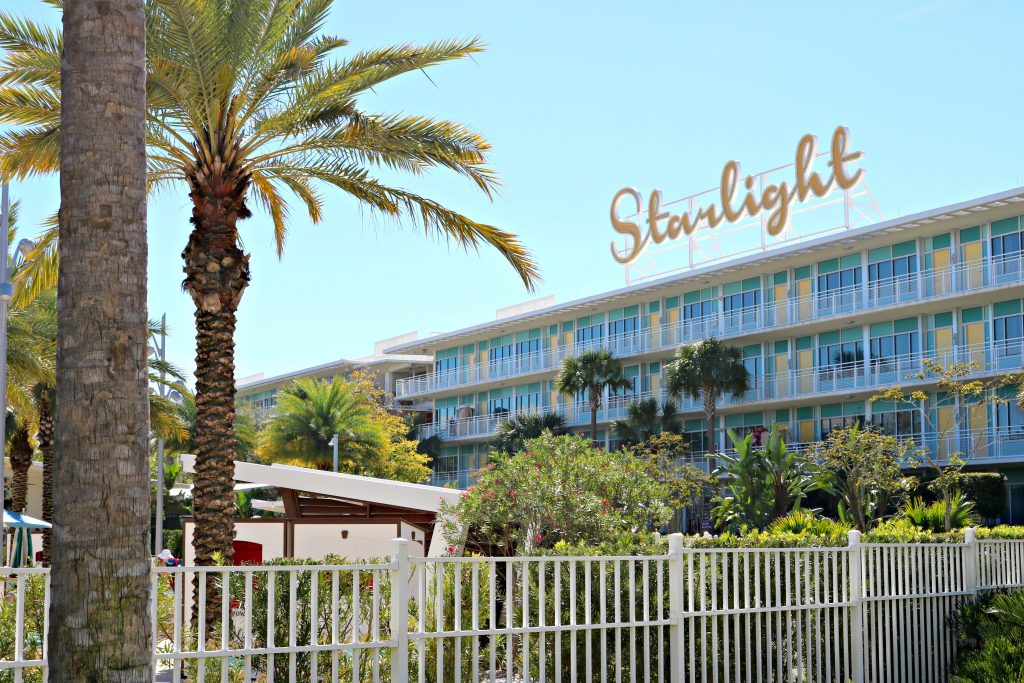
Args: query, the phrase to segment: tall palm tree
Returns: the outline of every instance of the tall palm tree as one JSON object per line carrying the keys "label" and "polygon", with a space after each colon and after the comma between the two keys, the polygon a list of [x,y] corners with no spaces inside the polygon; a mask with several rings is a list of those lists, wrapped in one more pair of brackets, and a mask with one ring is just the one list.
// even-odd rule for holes
{"label": "tall palm tree", "polygon": [[54,535],[48,641],[48,669],[51,682],[153,680],[150,605],[150,492],[148,458],[149,417],[147,369],[147,315],[145,17],[143,0],[74,0],[64,10],[59,155],[61,197],[54,480]]}
{"label": "tall palm tree", "polygon": [[329,381],[307,378],[297,380],[280,392],[275,412],[264,428],[260,454],[269,460],[327,469],[332,466],[333,452],[329,443],[335,434],[339,434],[339,469],[344,472],[361,474],[366,471],[366,464],[385,447],[386,437],[375,421],[373,406],[356,392],[352,384],[340,378]]}
{"label": "tall palm tree", "polygon": [[[441,41],[420,46],[406,45],[363,51],[337,62],[328,58],[347,41],[319,33],[333,0],[245,0],[149,0],[147,10],[149,188],[184,182],[192,202],[192,231],[184,251],[185,288],[194,299],[196,324],[195,545],[197,563],[210,564],[216,551],[231,558],[233,492],[234,348],[235,313],[250,278],[249,257],[242,249],[237,222],[251,216],[250,201],[269,213],[279,256],[283,251],[289,213],[285,191],[296,197],[314,223],[322,217],[322,199],[317,183],[332,184],[383,216],[410,219],[426,232],[468,249],[490,244],[510,262],[529,289],[538,281],[536,265],[514,234],[473,220],[409,190],[384,184],[370,173],[377,168],[417,175],[430,168],[444,168],[464,176],[490,197],[498,181],[486,164],[488,141],[464,125],[417,116],[368,114],[359,109],[357,97],[391,78],[479,52],[484,48],[478,39]],[[0,135],[0,176],[19,176],[56,171],[61,131],[59,79],[61,35],[29,22],[0,15],[0,46],[7,50],[0,67],[0,122],[20,127]],[[48,264],[55,238],[41,239],[39,264]]]}
{"label": "tall palm tree", "polygon": [[666,366],[665,385],[669,394],[703,400],[708,449],[712,452],[718,451],[715,438],[715,424],[718,400],[727,394],[739,397],[750,389],[749,373],[744,365],[741,351],[714,338],[709,339],[680,347],[677,351],[674,360]]}
{"label": "tall palm tree", "polygon": [[563,416],[555,412],[545,412],[543,413],[534,413],[518,414],[500,424],[497,429],[497,434],[492,444],[494,450],[509,453],[521,451],[526,440],[540,437],[546,430],[557,436],[568,432]]}
{"label": "tall palm tree", "polygon": [[586,394],[591,416],[591,440],[597,442],[597,413],[600,408],[603,394],[605,390],[633,389],[633,380],[624,377],[621,362],[608,350],[585,351],[578,356],[565,359],[556,378],[556,389],[562,394],[574,401],[582,394]]}

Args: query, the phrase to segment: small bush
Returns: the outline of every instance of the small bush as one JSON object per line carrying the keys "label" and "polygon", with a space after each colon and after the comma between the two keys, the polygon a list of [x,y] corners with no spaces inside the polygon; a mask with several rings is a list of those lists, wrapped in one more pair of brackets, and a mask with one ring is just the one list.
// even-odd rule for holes
{"label": "small bush", "polygon": [[[945,532],[945,516],[946,506],[941,500],[930,504],[925,504],[921,498],[916,498],[905,505],[899,514],[920,529],[940,533]],[[955,529],[963,528],[974,523],[974,514],[975,504],[967,499],[963,494],[957,493],[951,498],[951,526]]]}
{"label": "small bush", "polygon": [[850,525],[827,518],[819,517],[808,511],[803,509],[792,511],[787,515],[774,521],[769,527],[768,531],[772,534],[779,534],[790,533],[802,536],[833,537],[847,537],[847,532],[851,529]]}
{"label": "small bush", "polygon": [[1006,502],[1006,476],[998,472],[972,472],[961,475],[959,486],[966,498],[975,502],[977,515],[982,519],[988,521],[996,518],[1003,514]]}
{"label": "small bush", "polygon": [[1013,592],[988,594],[976,602],[965,602],[950,620],[950,626],[955,631],[960,646],[950,683],[969,683],[977,681],[1003,681],[1009,683],[1024,683],[1024,591]]}

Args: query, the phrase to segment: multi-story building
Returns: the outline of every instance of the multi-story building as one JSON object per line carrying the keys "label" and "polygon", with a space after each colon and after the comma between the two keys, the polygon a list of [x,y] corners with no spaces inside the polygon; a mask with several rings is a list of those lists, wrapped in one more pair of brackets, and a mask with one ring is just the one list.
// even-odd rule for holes
{"label": "multi-story building", "polygon": [[[410,354],[386,354],[383,349],[398,343],[407,343],[416,339],[417,335],[413,333],[376,342],[373,355],[353,359],[342,359],[292,372],[270,377],[261,374],[240,378],[237,383],[236,396],[236,405],[239,410],[251,411],[258,423],[265,420],[275,409],[277,393],[293,381],[302,378],[313,378],[329,380],[335,377],[347,377],[357,370],[372,372],[377,385],[390,393],[395,392],[395,383],[405,378],[428,371],[433,365],[433,357]],[[407,398],[398,401],[396,408],[411,411],[432,411],[432,404],[426,399]]]}
{"label": "multi-story building", "polygon": [[[632,402],[645,397],[664,398],[661,373],[679,346],[713,336],[741,349],[753,382],[743,397],[724,399],[719,407],[718,448],[726,448],[726,428],[742,432],[778,425],[794,444],[819,441],[837,426],[866,421],[944,452],[964,452],[971,466],[1006,471],[1010,481],[1010,518],[1024,522],[1024,416],[1013,401],[962,407],[965,427],[941,445],[927,427],[938,416],[904,405],[867,400],[895,382],[934,394],[934,384],[906,381],[906,374],[921,370],[923,359],[975,361],[978,377],[989,377],[1024,368],[1024,187],[1013,190],[789,245],[582,299],[530,310],[459,330],[390,346],[385,352],[431,357],[432,369],[394,383],[398,400],[430,401],[434,417],[425,434],[444,437],[444,455],[437,463],[433,481],[466,484],[470,474],[486,462],[489,441],[502,421],[521,412],[556,411],[581,432],[590,425],[588,406],[558,394],[553,381],[563,359],[588,349],[608,348],[620,358],[634,387],[605,397],[599,415],[599,439],[614,447],[610,426]],[[675,396],[692,443],[704,445],[701,402]]]}

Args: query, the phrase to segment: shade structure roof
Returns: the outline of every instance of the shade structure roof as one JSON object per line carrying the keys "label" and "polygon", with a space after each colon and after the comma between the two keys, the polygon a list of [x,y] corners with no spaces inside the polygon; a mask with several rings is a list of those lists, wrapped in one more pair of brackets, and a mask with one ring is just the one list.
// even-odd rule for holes
{"label": "shade structure roof", "polygon": [[39,529],[48,529],[52,526],[50,523],[22,514],[4,510],[3,513],[3,526],[10,528]]}

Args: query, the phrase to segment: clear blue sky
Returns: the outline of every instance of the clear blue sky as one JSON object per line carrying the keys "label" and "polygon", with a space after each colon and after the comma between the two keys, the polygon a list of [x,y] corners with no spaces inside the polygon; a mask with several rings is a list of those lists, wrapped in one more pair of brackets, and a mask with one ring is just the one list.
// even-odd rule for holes
{"label": "clear blue sky", "polygon": [[[810,131],[824,141],[839,123],[851,129],[852,148],[862,150],[868,181],[887,219],[1020,185],[1024,155],[1021,36],[1024,3],[956,0],[845,3],[761,2],[508,3],[398,0],[381,4],[337,0],[326,30],[351,40],[351,50],[394,43],[479,34],[490,46],[485,55],[430,70],[430,78],[411,73],[362,99],[368,111],[417,113],[460,120],[482,131],[494,145],[492,163],[503,179],[503,193],[491,204],[462,179],[443,172],[404,183],[480,220],[518,232],[540,262],[545,280],[537,295],[556,294],[559,302],[621,286],[625,275],[609,255],[608,205],[615,190],[625,185],[662,188],[668,200],[715,186],[723,163],[733,157],[749,172],[789,162],[799,136]],[[469,255],[423,238],[421,233],[376,221],[340,192],[328,189],[325,220],[315,228],[296,210],[283,261],[274,255],[268,218],[258,214],[241,228],[254,276],[241,304],[236,342],[237,374],[275,373],[371,352],[374,340],[410,331],[443,331],[492,319],[496,308],[530,299],[513,271],[495,254]],[[187,198],[181,192],[154,198],[149,207],[151,317],[166,310],[172,330],[168,355],[187,369],[193,366],[192,302],[181,290],[181,252],[189,232]],[[54,181],[36,181],[13,188],[27,202],[25,217],[31,222],[56,209],[58,198]],[[29,0],[0,0],[0,8],[58,21],[56,13]]]}

